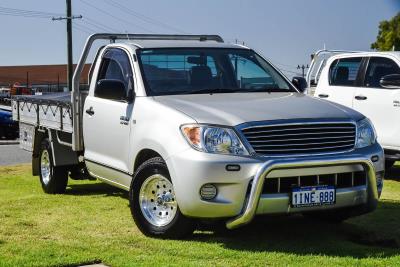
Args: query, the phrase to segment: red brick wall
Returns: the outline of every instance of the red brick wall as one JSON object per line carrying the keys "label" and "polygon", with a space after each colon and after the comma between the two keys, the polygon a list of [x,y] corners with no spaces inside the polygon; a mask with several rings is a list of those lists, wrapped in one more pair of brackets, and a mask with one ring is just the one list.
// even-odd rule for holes
{"label": "red brick wall", "polygon": [[[58,78],[60,84],[67,84],[67,65],[31,65],[29,66],[0,66],[0,85],[12,85],[16,82],[18,82],[22,85],[26,85],[27,76],[27,72],[29,79],[29,85],[42,84],[57,84]],[[88,73],[90,68],[90,64],[86,64],[81,79],[81,83],[86,83],[87,81]]]}

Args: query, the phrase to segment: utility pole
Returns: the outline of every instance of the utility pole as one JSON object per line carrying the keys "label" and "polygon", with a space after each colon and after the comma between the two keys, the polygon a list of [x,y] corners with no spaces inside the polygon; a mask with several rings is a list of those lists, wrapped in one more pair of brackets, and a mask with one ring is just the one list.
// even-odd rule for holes
{"label": "utility pole", "polygon": [[65,20],[67,21],[66,25],[67,33],[67,83],[69,91],[73,90],[72,89],[73,66],[73,60],[72,39],[72,19],[80,19],[82,18],[81,14],[80,16],[72,16],[72,6],[71,1],[73,0],[66,0],[66,17],[59,17],[57,18],[53,17],[52,19],[53,21],[58,20]]}
{"label": "utility pole", "polygon": [[67,69],[68,87],[69,91],[72,91],[72,87],[73,67],[73,60],[72,39],[72,12],[71,1],[73,0],[66,0],[66,4],[67,22],[67,55],[68,59],[67,62],[68,66]]}
{"label": "utility pole", "polygon": [[298,65],[297,68],[298,69],[302,69],[302,76],[304,79],[305,75],[305,69],[308,69],[309,68],[308,63],[305,67],[304,63],[302,66]]}
{"label": "utility pole", "polygon": [[29,73],[27,70],[26,75],[26,88],[28,91],[29,87]]}

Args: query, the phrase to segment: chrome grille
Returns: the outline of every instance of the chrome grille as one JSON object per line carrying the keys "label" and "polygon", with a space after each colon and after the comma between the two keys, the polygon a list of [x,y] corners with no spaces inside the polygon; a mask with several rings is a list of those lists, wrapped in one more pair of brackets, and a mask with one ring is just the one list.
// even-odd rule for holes
{"label": "chrome grille", "polygon": [[304,124],[291,124],[259,125],[242,128],[241,130],[249,143],[257,154],[272,155],[305,154],[326,153],[330,153],[346,151],[354,148],[356,135],[356,129],[353,123],[308,123]]}
{"label": "chrome grille", "polygon": [[272,178],[266,178],[264,184],[262,192],[264,194],[286,193],[290,193],[293,187],[311,186],[324,185],[334,186],[338,189],[345,188],[349,188],[357,186],[365,186],[367,183],[367,175],[365,171],[357,171],[355,172],[338,173],[330,174],[319,175],[297,176],[290,177]]}

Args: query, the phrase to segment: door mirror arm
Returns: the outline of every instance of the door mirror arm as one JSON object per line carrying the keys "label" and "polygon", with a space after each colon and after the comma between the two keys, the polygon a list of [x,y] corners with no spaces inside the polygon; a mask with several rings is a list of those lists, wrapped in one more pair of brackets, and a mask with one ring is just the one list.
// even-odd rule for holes
{"label": "door mirror arm", "polygon": [[133,89],[129,89],[127,92],[127,101],[128,103],[132,103],[134,100],[136,96],[136,94],[134,90]]}

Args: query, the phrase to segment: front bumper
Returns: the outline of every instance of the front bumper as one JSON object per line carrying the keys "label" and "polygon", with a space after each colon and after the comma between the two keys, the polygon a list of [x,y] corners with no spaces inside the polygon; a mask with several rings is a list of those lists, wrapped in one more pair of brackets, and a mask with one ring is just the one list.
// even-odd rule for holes
{"label": "front bumper", "polygon": [[[283,169],[288,169],[308,167],[329,166],[340,166],[347,165],[362,164],[366,171],[368,179],[367,188],[367,198],[366,198],[368,209],[371,210],[375,209],[378,201],[378,193],[376,181],[375,169],[370,159],[366,158],[350,156],[347,156],[340,159],[305,159],[307,160],[290,159],[270,160],[265,162],[258,170],[253,180],[250,192],[243,210],[238,216],[232,219],[227,222],[227,228],[231,229],[239,227],[248,223],[252,220],[256,213],[257,209],[259,203],[264,182],[269,173],[274,170]],[[344,197],[339,195],[337,198],[340,206],[344,207],[348,206],[347,202]],[[350,200],[353,196],[354,192],[350,192]]]}
{"label": "front bumper", "polygon": [[[174,186],[177,200],[182,213],[186,216],[200,218],[231,218],[226,225],[230,228],[235,228],[250,222],[256,214],[282,214],[323,209],[347,207],[363,205],[367,206],[367,210],[373,210],[376,206],[378,198],[378,192],[376,178],[376,172],[384,172],[384,160],[383,151],[379,144],[368,147],[334,155],[282,158],[256,158],[231,156],[203,153],[191,149],[167,159],[167,163]],[[359,186],[337,190],[337,200],[335,205],[307,208],[290,208],[289,201],[289,194],[262,194],[262,190],[265,179],[280,176],[286,173],[295,173],[299,175],[319,174],[323,172],[334,172],[341,173],[357,167],[362,167],[368,174],[367,186]],[[208,201],[202,200],[199,193],[201,186],[208,183],[216,184],[219,193],[216,198]],[[226,171],[226,164],[236,164],[241,166],[240,171]],[[370,161],[373,156],[378,156],[378,160],[374,162]]]}

